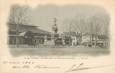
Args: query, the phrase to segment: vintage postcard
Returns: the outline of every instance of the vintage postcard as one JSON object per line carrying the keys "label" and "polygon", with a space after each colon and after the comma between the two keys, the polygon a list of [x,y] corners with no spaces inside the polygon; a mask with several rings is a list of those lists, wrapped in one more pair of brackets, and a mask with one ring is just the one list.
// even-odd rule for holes
{"label": "vintage postcard", "polygon": [[115,44],[114,46],[115,40],[115,0],[0,0],[0,34],[1,32],[0,41],[0,73],[115,73]]}

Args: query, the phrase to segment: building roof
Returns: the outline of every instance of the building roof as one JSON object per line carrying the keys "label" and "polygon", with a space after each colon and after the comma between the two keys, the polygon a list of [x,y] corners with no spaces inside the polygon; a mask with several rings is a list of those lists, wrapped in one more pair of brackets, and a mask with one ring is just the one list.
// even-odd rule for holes
{"label": "building roof", "polygon": [[[46,34],[50,34],[50,32],[43,30],[39,28],[36,27],[38,26],[27,25],[19,24],[18,27],[18,32],[23,33],[21,32],[26,32],[30,31],[34,33],[39,33]],[[12,32],[16,32],[17,28],[16,29],[17,25],[15,24],[9,24],[8,27],[9,27],[9,31]]]}
{"label": "building roof", "polygon": [[80,37],[80,33],[72,32],[63,32],[64,35],[69,36],[73,36]]}

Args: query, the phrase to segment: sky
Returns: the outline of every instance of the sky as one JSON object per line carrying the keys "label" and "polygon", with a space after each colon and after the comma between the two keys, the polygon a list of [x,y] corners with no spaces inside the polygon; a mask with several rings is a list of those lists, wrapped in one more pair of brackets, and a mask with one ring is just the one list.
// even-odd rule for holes
{"label": "sky", "polygon": [[[51,31],[52,31],[52,26],[54,23],[54,18],[57,18],[57,22],[58,30],[59,30],[58,32],[72,31],[79,32],[89,32],[90,27],[89,27],[91,23],[94,25],[94,29],[96,24],[97,25],[101,27],[102,28],[101,32],[102,31],[106,32],[108,28],[109,22],[110,20],[108,12],[102,7],[97,6],[93,5],[67,5],[61,6],[50,4],[48,5],[39,5],[34,8],[32,8],[29,6],[23,5],[25,6],[21,6],[21,8],[28,8],[23,13],[24,18],[25,16],[23,23],[29,25],[33,25],[37,26],[42,29],[44,30]],[[71,30],[70,28],[71,26]],[[16,13],[16,10],[15,11]]]}

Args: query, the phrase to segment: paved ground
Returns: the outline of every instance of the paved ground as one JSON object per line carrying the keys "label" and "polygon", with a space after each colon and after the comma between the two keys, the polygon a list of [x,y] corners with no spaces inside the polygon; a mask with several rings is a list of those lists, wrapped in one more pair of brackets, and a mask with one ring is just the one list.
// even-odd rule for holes
{"label": "paved ground", "polygon": [[10,46],[10,51],[13,56],[29,55],[63,55],[61,56],[68,55],[74,55],[83,54],[97,56],[98,55],[109,54],[110,53],[109,49],[101,48],[97,47],[93,48],[95,47],[91,48],[82,46],[73,46],[69,47],[71,46],[67,47],[69,46],[63,46],[65,47],[61,46],[60,47],[58,46],[59,47],[52,46],[48,47],[50,46],[44,46],[46,47],[42,46],[35,47],[33,46],[28,46],[30,47],[26,46],[22,46],[19,48],[13,47],[12,49]]}

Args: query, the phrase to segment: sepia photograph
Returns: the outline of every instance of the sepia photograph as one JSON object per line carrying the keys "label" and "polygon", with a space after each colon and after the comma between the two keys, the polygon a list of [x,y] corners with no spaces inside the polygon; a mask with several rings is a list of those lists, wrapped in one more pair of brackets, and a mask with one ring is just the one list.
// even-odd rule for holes
{"label": "sepia photograph", "polygon": [[115,0],[0,0],[0,73],[115,73],[115,39]]}
{"label": "sepia photograph", "polygon": [[10,7],[10,13],[9,15],[7,24],[8,28],[8,42],[10,50],[10,52],[13,56],[30,55],[74,55],[83,54],[95,56],[100,55],[110,54],[110,36],[109,27],[110,21],[111,19],[109,14],[103,7],[94,5],[82,4],[70,5],[66,5],[60,6],[51,4],[43,5],[38,5],[34,8],[33,8],[28,5],[23,5],[15,4]]}

